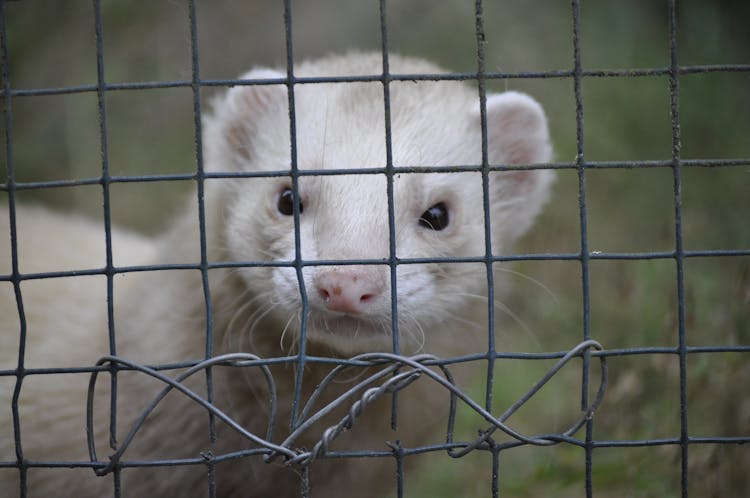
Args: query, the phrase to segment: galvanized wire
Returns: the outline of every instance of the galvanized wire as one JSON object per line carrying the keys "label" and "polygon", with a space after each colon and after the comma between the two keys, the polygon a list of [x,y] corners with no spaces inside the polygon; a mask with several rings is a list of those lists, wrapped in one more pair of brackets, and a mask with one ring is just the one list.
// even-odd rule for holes
{"label": "galvanized wire", "polygon": [[[605,356],[598,357],[601,364],[599,387],[591,405],[583,408],[581,417],[567,429],[559,433],[534,436],[523,435],[504,422],[531,399],[571,360],[582,356],[591,349],[602,351],[602,346],[594,340],[581,343],[566,353],[525,393],[499,416],[484,408],[456,385],[446,362],[432,355],[424,354],[408,357],[393,353],[367,353],[353,357],[334,367],[311,393],[299,415],[296,427],[278,444],[273,442],[276,424],[277,404],[276,384],[266,361],[250,353],[232,353],[218,356],[197,363],[183,373],[173,378],[153,368],[116,356],[104,356],[97,362],[95,366],[115,365],[119,368],[139,372],[167,384],[142,411],[114,453],[101,461],[96,454],[94,399],[99,370],[92,372],[87,395],[87,435],[90,461],[96,473],[102,475],[112,472],[120,466],[123,456],[150,415],[171,390],[177,390],[260,448],[266,463],[283,456],[286,465],[310,466],[315,459],[330,455],[329,446],[345,430],[356,430],[356,421],[373,401],[386,394],[393,394],[422,379],[434,381],[436,387],[449,390],[450,402],[447,408],[448,419],[446,449],[451,457],[459,458],[478,448],[487,448],[487,442],[495,431],[499,429],[515,440],[495,446],[501,449],[527,444],[545,446],[571,441],[574,434],[591,419],[604,398],[608,376]],[[269,401],[268,427],[265,435],[258,435],[247,429],[211,402],[186,386],[184,382],[195,374],[216,367],[245,368],[258,367],[264,375]],[[459,400],[490,424],[473,442],[454,442],[453,437]],[[317,408],[318,401],[325,394],[327,389],[350,369],[356,367],[376,367],[377,371],[363,379],[322,407]],[[311,431],[315,424],[342,406],[348,407],[347,413],[335,424],[322,431],[311,450],[300,450],[295,444],[302,434]],[[228,455],[214,455],[218,460]],[[436,367],[441,373],[435,372],[431,367]]]}
{"label": "galvanized wire", "polygon": [[[1,75],[0,98],[2,102],[7,177],[0,182],[0,192],[7,193],[12,270],[0,279],[13,285],[20,326],[17,367],[0,371],[0,376],[16,379],[11,404],[15,461],[0,461],[0,467],[19,470],[19,495],[25,497],[28,492],[27,473],[29,468],[92,468],[97,474],[118,473],[122,465],[140,465],[123,459],[140,428],[167,393],[176,390],[207,410],[209,417],[209,437],[215,439],[214,421],[226,424],[259,448],[229,454],[178,460],[152,460],[142,465],[206,464],[209,469],[209,497],[216,494],[214,466],[223,460],[261,455],[267,461],[278,459],[302,469],[304,497],[309,493],[308,470],[315,458],[365,456],[394,458],[397,464],[396,481],[398,496],[404,496],[403,459],[419,453],[443,451],[456,458],[477,450],[493,453],[492,496],[499,496],[500,452],[521,445],[573,444],[585,449],[585,495],[593,496],[592,479],[593,449],[676,445],[680,447],[681,496],[688,496],[690,444],[749,444],[750,436],[720,437],[693,437],[688,432],[687,357],[698,353],[750,353],[750,345],[688,346],[685,331],[684,264],[689,258],[750,256],[750,248],[690,251],[683,246],[682,223],[681,173],[687,168],[733,168],[750,166],[750,157],[727,159],[682,159],[680,151],[680,76],[705,73],[750,73],[749,64],[679,65],[676,0],[669,0],[669,66],[614,69],[584,69],[581,59],[580,2],[571,0],[571,69],[512,72],[488,71],[484,63],[483,1],[475,0],[477,71],[447,74],[396,74],[390,73],[386,0],[380,0],[382,74],[356,76],[299,77],[294,73],[293,2],[284,0],[286,76],[275,80],[203,79],[200,73],[195,2],[189,1],[191,60],[191,79],[115,83],[104,80],[104,37],[99,0],[93,0],[97,77],[96,84],[41,88],[13,88],[11,81],[5,0],[0,0]],[[494,342],[492,304],[488,305],[488,350],[464,357],[445,359],[424,355],[409,357],[399,355],[396,267],[401,265],[454,262],[486,264],[489,293],[493,293],[493,263],[522,260],[545,261],[576,261],[580,264],[583,325],[581,343],[569,351],[550,353],[510,353],[498,351]],[[393,352],[364,354],[345,360],[308,355],[306,348],[306,324],[303,319],[299,351],[293,356],[262,359],[246,352],[214,356],[211,296],[207,276],[211,268],[288,267],[296,270],[305,317],[308,305],[302,272],[306,266],[381,264],[391,266]],[[113,277],[137,271],[200,270],[207,316],[204,360],[147,367],[118,356],[113,315]],[[393,175],[413,173],[479,172],[483,175],[485,223],[485,255],[477,257],[396,259],[393,201]],[[402,81],[468,81],[476,84],[482,117],[482,163],[445,167],[395,166],[391,157],[390,83]],[[300,177],[342,174],[385,175],[387,179],[390,241],[388,258],[380,260],[308,261],[300,253],[298,181]],[[383,87],[387,160],[382,167],[306,170],[297,168],[295,89],[298,85],[379,81]],[[672,347],[641,347],[605,350],[591,338],[589,266],[593,260],[655,260],[674,260],[677,272],[678,344]],[[201,122],[201,89],[211,87],[278,84],[287,86],[292,159],[288,170],[208,173],[203,166]],[[491,247],[487,184],[489,172],[528,169],[574,170],[578,175],[580,252],[494,255]],[[576,122],[576,160],[537,165],[490,164],[486,153],[486,85],[488,81],[512,79],[563,79],[573,81]],[[208,179],[291,177],[294,198],[295,258],[289,261],[208,261],[206,249],[204,186]],[[108,164],[106,95],[110,93],[186,87],[192,89],[196,172],[183,174],[111,175]],[[21,282],[74,276],[103,275],[107,280],[107,304],[109,353],[95,365],[60,368],[45,367],[28,368],[25,363],[27,324]],[[17,181],[14,173],[12,100],[89,92],[97,95],[101,162],[101,176],[49,181]],[[626,253],[592,251],[588,249],[585,177],[587,170],[671,168],[673,175],[675,250]],[[198,263],[116,267],[112,259],[110,189],[114,183],[195,181],[201,254]],[[16,215],[16,192],[85,185],[101,185],[104,216],[105,267],[84,270],[26,273],[19,272]],[[669,83],[672,153],[668,160],[590,161],[584,157],[584,108],[581,83],[588,78],[647,78],[666,77]],[[609,441],[594,438],[592,418],[603,397],[607,381],[606,358],[642,355],[670,355],[679,359],[680,437]],[[29,461],[24,452],[18,399],[26,377],[64,374],[91,373],[91,379],[86,411],[90,461]],[[373,401],[385,395],[393,396],[394,415],[398,394],[413,382],[430,382],[450,392],[445,444],[408,448],[393,442],[389,451],[337,452],[329,447],[343,430],[357,430],[357,420]],[[582,417],[563,432],[532,436],[521,434],[504,422],[571,359],[583,357],[581,401]],[[213,404],[213,368],[261,369],[270,397],[267,433],[253,434]],[[532,388],[498,417],[491,412],[495,363],[508,359],[558,359],[556,365]],[[121,439],[116,434],[118,371],[138,371],[166,384],[163,390],[143,410],[127,435]],[[110,444],[118,449],[105,461],[95,451],[94,386],[100,373],[111,374]],[[268,366],[284,363],[295,364],[297,374],[290,432],[278,443],[276,386]],[[481,405],[455,386],[450,373],[451,365],[463,362],[487,362],[487,388]],[[316,402],[338,375],[353,367],[374,366],[380,369],[328,404],[316,410]],[[489,424],[472,442],[453,440],[456,407],[460,401]],[[348,407],[347,414],[319,435],[318,442],[309,450],[298,450],[293,443],[317,421],[339,407]],[[304,366],[310,362],[330,364],[331,372],[305,403],[301,398]],[[593,400],[589,400],[589,365],[597,360],[601,363],[600,383]],[[205,373],[208,386],[205,395],[190,390],[182,383],[194,374]],[[499,429],[513,440],[499,443],[491,437]],[[174,369],[188,369],[175,378],[164,373]],[[113,491],[115,498],[121,494],[117,477]],[[573,437],[585,425],[585,438]]]}

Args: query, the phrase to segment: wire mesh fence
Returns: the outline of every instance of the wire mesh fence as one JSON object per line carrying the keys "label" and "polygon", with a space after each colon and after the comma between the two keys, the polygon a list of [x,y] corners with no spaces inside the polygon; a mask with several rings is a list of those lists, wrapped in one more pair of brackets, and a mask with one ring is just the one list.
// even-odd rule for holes
{"label": "wire mesh fence", "polygon": [[[501,72],[486,62],[488,29],[484,10],[493,2],[473,2],[473,70],[449,74],[392,72],[388,2],[378,1],[381,71],[364,75],[298,76],[295,38],[297,4],[283,1],[285,67],[280,76],[224,79],[202,77],[197,3],[185,3],[190,61],[189,77],[178,79],[116,83],[106,77],[107,54],[101,1],[92,2],[96,63],[95,84],[32,88],[14,88],[11,31],[12,9],[26,2],[1,2],[5,177],[0,187],[7,201],[7,228],[3,235],[9,257],[0,271],[13,315],[3,328],[3,349],[13,348],[13,363],[0,365],[3,420],[10,420],[0,460],[0,472],[14,483],[3,493],[38,496],[37,476],[48,470],[50,483],[77,468],[103,482],[112,496],[129,496],[127,476],[140,472],[148,483],[162,482],[167,492],[171,471],[197,496],[245,494],[250,486],[257,495],[326,496],[328,478],[336,489],[357,490],[332,478],[350,461],[362,462],[351,479],[363,487],[361,496],[370,496],[377,484],[394,487],[396,496],[415,496],[417,475],[406,465],[429,454],[446,453],[458,462],[470,454],[483,453],[484,486],[474,491],[458,478],[460,493],[481,496],[508,495],[509,467],[521,446],[562,446],[576,449],[573,496],[607,495],[611,457],[639,447],[669,461],[664,496],[697,494],[695,483],[722,458],[735,460],[730,482],[740,496],[749,483],[741,474],[750,436],[741,423],[748,417],[747,395],[737,395],[737,404],[719,414],[738,432],[691,430],[691,416],[712,389],[690,367],[703,368],[709,378],[716,367],[701,365],[704,358],[728,358],[733,376],[747,372],[749,348],[747,332],[748,266],[750,246],[743,237],[735,247],[713,248],[702,240],[686,245],[683,189],[685,171],[748,171],[750,157],[683,158],[682,87],[689,77],[714,74],[748,76],[750,63],[697,65],[680,63],[679,1],[665,1],[668,24],[665,66],[606,70],[586,67],[582,50],[582,6],[576,0],[569,4],[570,58],[567,69]],[[389,350],[342,357],[308,345],[309,321],[302,319],[292,349],[271,357],[259,354],[249,341],[230,351],[216,340],[235,320],[220,320],[222,297],[212,273],[281,267],[290,269],[298,286],[300,317],[309,316],[311,306],[305,270],[329,266],[388,267]],[[479,265],[488,296],[481,316],[483,347],[466,354],[442,357],[409,353],[398,330],[406,328],[399,318],[399,269],[426,264]],[[484,243],[481,254],[457,257],[399,256],[394,185],[400,176],[440,173],[481,175]],[[454,81],[474,88],[481,125],[480,162],[454,165],[403,165],[394,160],[393,143],[400,139],[392,121],[391,95],[396,85]],[[488,85],[516,80],[569,82],[574,119],[564,125],[575,130],[574,160],[537,164],[500,164],[490,160],[487,117]],[[300,197],[300,183],[310,178],[355,176],[386,179],[388,242],[385,258],[308,259],[302,245],[301,219],[306,201]],[[574,264],[580,325],[562,348],[541,347],[546,352],[504,350],[496,341],[496,273],[498,265],[516,262]],[[385,161],[330,169],[300,167],[297,93],[306,86],[371,84],[379,87]],[[228,171],[204,166],[205,91],[215,87],[274,88],[285,88],[290,161],[261,171]],[[110,162],[110,98],[113,94],[156,90],[189,92],[193,120],[194,170],[186,173],[114,174]],[[50,180],[18,180],[13,111],[23,100],[77,94],[96,96],[100,169],[92,176]],[[511,253],[493,246],[490,175],[530,170],[570,174],[575,182],[577,239],[575,250]],[[122,280],[140,274],[154,275],[153,285],[160,285],[160,275],[189,273],[202,302],[202,357],[175,354],[161,362],[118,356],[127,340],[117,310]],[[654,78],[664,84],[668,100],[670,154],[665,158],[589,160],[585,117],[596,111],[585,105],[585,84],[591,81],[636,81]],[[293,258],[216,260],[211,258],[213,211],[206,201],[214,184],[234,184],[268,178],[290,181]],[[24,270],[24,254],[19,243],[19,198],[28,192],[57,190],[83,186],[103,209],[99,236],[104,255],[103,264],[47,270]],[[629,171],[669,175],[672,247],[631,251],[601,251],[591,242],[589,222],[598,215],[589,205],[591,177],[601,171]],[[112,206],[114,190],[123,185],[192,183],[196,244],[187,261],[121,263]],[[26,306],[35,283],[99,277],[105,284],[91,287],[102,295],[106,348],[98,359],[65,366],[26,364],[36,346],[26,318],[38,312]],[[617,342],[591,322],[608,290],[592,274],[618,261],[671,265],[670,331],[661,346],[647,341]],[[678,431],[662,437],[635,422],[635,429],[617,437],[602,437],[596,427],[608,403],[628,398],[625,361],[603,402],[614,360],[647,358],[677,382],[658,386],[655,398],[672,398],[666,409]],[[77,430],[82,449],[88,441],[88,458],[44,455],[29,451],[34,401],[23,397],[36,382],[49,384],[52,391],[75,376],[88,379],[79,404]],[[691,316],[702,305],[687,280],[692,262],[739,261],[738,291],[726,293],[739,307],[736,332],[713,339],[689,333]],[[165,437],[146,428],[164,402],[177,396],[185,402],[176,406],[195,419],[209,444],[228,437],[245,441],[232,451],[164,457],[158,451],[140,459],[128,458],[137,440]],[[581,412],[553,432],[530,435],[514,428],[512,416],[575,359],[577,381],[565,384],[564,400],[576,398]],[[396,430],[405,423],[411,389],[418,385],[443,393],[439,438],[409,446],[396,431],[392,439],[367,440],[358,421],[369,413]],[[498,407],[497,392],[504,361],[542,362],[547,368],[505,406]],[[244,380],[257,398],[264,401],[262,421],[232,416],[232,401],[222,407],[222,395]],[[465,364],[479,365],[484,375],[480,388],[467,388],[453,378],[452,369]],[[251,461],[273,468],[291,468],[301,477],[290,483],[257,484],[275,474],[242,466]],[[138,400],[123,398],[143,376],[158,380]],[[184,446],[179,425],[166,435],[169,450]],[[704,447],[719,448],[704,467],[694,463]],[[186,297],[167,279],[162,292],[175,292],[177,301]],[[155,311],[152,335],[159,335],[160,310]],[[146,296],[134,305],[143,308],[158,299]],[[341,449],[336,444],[349,433],[355,438]],[[56,317],[61,337],[67,333],[65,321]],[[742,381],[721,379],[717,390]],[[59,413],[43,419],[53,428]],[[740,192],[747,191],[747,177],[740,177]],[[676,360],[670,367],[660,361],[664,357]],[[326,374],[309,373],[322,364]],[[456,425],[472,425],[462,432]]]}

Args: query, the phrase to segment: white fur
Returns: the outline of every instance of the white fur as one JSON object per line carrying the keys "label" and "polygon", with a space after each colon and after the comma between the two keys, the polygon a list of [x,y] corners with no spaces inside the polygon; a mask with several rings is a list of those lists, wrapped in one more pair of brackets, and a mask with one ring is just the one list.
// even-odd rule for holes
{"label": "white fur", "polygon": [[[205,304],[200,271],[175,270],[118,275],[114,298],[117,353],[143,363],[197,360],[205,356]],[[472,297],[487,293],[484,264],[400,264],[396,271],[401,352],[425,351],[443,356],[481,350],[486,339],[480,318],[487,305]],[[378,83],[298,84],[294,88],[298,169],[382,168],[386,163],[383,85]],[[403,258],[484,256],[485,249],[482,177],[478,172],[398,174],[393,179],[396,257]],[[267,267],[210,271],[213,337],[212,354],[244,350],[265,357],[282,356],[297,349],[301,307],[299,282],[293,267]],[[387,180],[383,174],[299,177],[301,257],[305,260],[389,259]],[[390,265],[308,266],[301,271],[310,305],[307,332],[309,354],[345,357],[365,351],[391,350]],[[478,92],[471,85],[453,82],[391,82],[392,164],[420,167],[482,164]],[[291,261],[295,259],[293,218],[277,210],[279,192],[292,184],[289,177],[207,181],[206,188],[208,260],[213,261]],[[288,94],[285,85],[239,86],[219,98],[205,124],[205,155],[209,171],[265,171],[290,169]],[[66,286],[72,278],[38,281],[36,291],[23,294],[29,329],[26,357],[39,367],[58,361],[73,365],[88,365],[108,350],[104,286]],[[23,451],[28,458],[85,460],[85,441],[81,429],[86,376],[67,375],[46,385],[27,379],[21,394]],[[522,164],[548,162],[551,153],[545,115],[533,98],[509,91],[486,99],[489,163]],[[206,415],[178,396],[170,396],[144,429],[126,458],[194,457],[209,449],[217,454],[247,446],[230,431],[220,430],[218,443],[207,441]],[[59,269],[103,266],[102,226],[21,207],[20,226],[39,230],[41,238],[21,246],[23,272],[41,271],[44,262],[57,258]],[[552,173],[543,169],[491,173],[489,187],[493,253],[505,251],[528,228],[547,200]],[[313,465],[313,496],[374,496],[388,478],[392,460],[326,460]],[[298,496],[298,483],[282,470],[255,457],[219,464],[217,482],[220,496]],[[135,263],[199,262],[195,212],[189,212],[161,240],[150,241],[116,231],[116,254],[128,254]],[[206,494],[205,470],[197,466],[161,469],[127,469],[122,473],[123,496],[202,496]],[[215,369],[216,402],[253,431],[263,434],[264,393],[257,373]],[[112,477],[94,478],[92,471],[29,470],[30,495],[106,496],[112,490]],[[433,429],[425,422],[446,403],[423,382],[404,395],[402,423],[415,445],[425,442]],[[301,64],[296,69],[297,76],[379,74],[383,67],[378,54],[349,54]],[[360,314],[333,312],[320,291],[323,282],[347,283],[355,275],[374,296]],[[381,449],[395,436],[386,429],[389,404],[385,400],[358,424],[345,448]],[[120,435],[153,395],[155,386],[136,375],[120,374],[119,401]],[[18,319],[2,320],[0,369],[14,369],[17,358]],[[286,430],[295,375],[290,366],[275,369],[280,394],[280,431]],[[439,202],[448,204],[451,222],[440,232],[418,225],[422,212]],[[442,70],[424,61],[391,56],[392,73],[438,73]],[[0,426],[9,427],[13,378],[0,384]],[[103,386],[97,404],[99,441],[106,441],[107,386]],[[308,363],[304,390],[307,394],[330,367]],[[0,298],[2,316],[17,317],[12,289],[6,284]],[[15,490],[18,471],[0,470],[0,491]],[[15,460],[13,441],[1,433],[0,460]],[[57,230],[65,232],[79,247],[44,243]],[[284,73],[258,68],[242,76],[249,79],[285,77]],[[9,274],[9,244],[2,239],[0,270]],[[312,445],[317,437],[312,434],[299,444]],[[466,320],[478,325],[467,333]]]}

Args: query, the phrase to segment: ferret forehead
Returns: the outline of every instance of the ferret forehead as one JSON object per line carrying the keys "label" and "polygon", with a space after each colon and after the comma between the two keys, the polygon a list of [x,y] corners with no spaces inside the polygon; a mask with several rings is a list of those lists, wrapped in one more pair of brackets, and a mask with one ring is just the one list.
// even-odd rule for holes
{"label": "ferret forehead", "polygon": [[[302,85],[297,95],[296,117],[298,162],[301,169],[339,169],[383,167],[387,162],[386,111],[382,83],[359,83]],[[450,88],[431,82],[407,83],[393,83],[389,108],[392,161],[396,166],[442,166],[474,163],[480,159],[481,138],[476,132],[476,119],[472,120],[472,96],[461,86],[449,83]]]}
{"label": "ferret forehead", "polygon": [[342,174],[313,176],[303,175],[299,181],[304,197],[313,196],[319,206],[337,212],[344,210],[348,212],[360,212],[369,207],[376,209],[387,209],[387,180],[384,174],[375,173],[371,174]]}
{"label": "ferret forehead", "polygon": [[296,93],[296,119],[298,164],[301,169],[344,169],[374,167],[382,167],[386,161],[384,110],[382,98],[382,85],[379,92],[377,84],[367,83],[337,83],[329,84],[301,85]]}

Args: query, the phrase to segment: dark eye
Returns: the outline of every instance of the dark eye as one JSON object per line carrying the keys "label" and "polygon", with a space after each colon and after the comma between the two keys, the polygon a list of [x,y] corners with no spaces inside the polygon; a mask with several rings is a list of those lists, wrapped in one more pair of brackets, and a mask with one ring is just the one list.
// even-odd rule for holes
{"label": "dark eye", "polygon": [[[293,215],[294,205],[294,197],[293,190],[288,187],[281,191],[278,198],[277,205],[278,210],[281,214],[289,216]],[[301,201],[299,205],[299,209],[300,215],[303,211],[303,206]]]}
{"label": "dark eye", "polygon": [[445,229],[449,223],[449,214],[447,206],[444,202],[439,202],[426,210],[419,218],[419,225],[423,227],[438,231]]}

